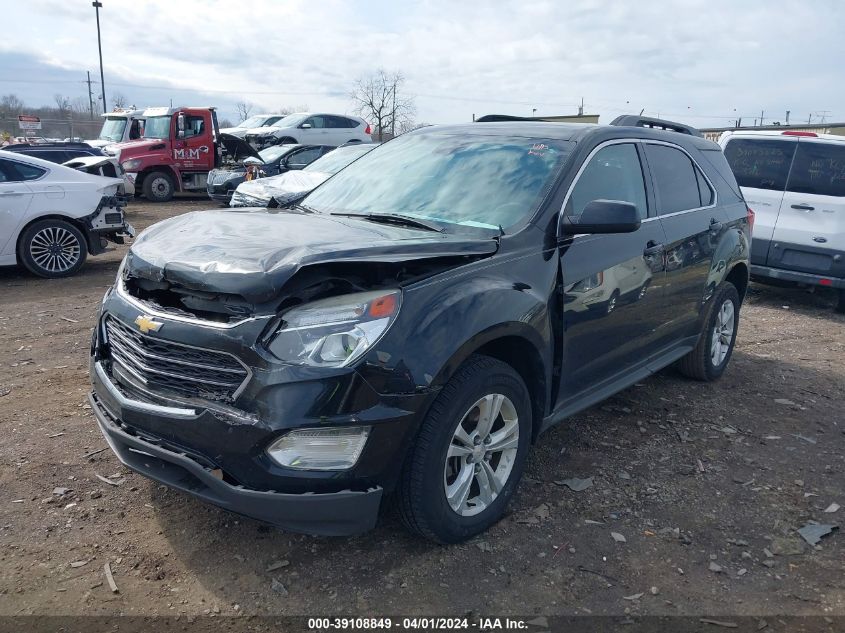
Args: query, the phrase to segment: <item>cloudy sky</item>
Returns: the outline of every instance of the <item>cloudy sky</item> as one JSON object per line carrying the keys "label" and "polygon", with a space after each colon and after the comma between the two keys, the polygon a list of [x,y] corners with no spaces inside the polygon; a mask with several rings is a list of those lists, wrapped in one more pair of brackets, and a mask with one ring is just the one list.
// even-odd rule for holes
{"label": "cloudy sky", "polygon": [[[355,79],[382,67],[404,73],[407,93],[416,98],[417,120],[432,123],[468,121],[474,113],[574,114],[583,97],[586,113],[599,113],[603,123],[624,112],[658,115],[706,127],[727,124],[741,116],[745,124],[765,111],[766,122],[783,121],[788,109],[792,120],[845,119],[845,4],[840,0],[639,0],[635,2],[600,0],[395,1],[287,0],[104,0],[101,15],[107,100],[117,90],[137,105],[217,104],[224,118],[236,119],[234,104],[244,99],[256,104],[256,111],[272,111],[280,107],[307,105],[309,109],[352,113],[348,94]],[[85,70],[98,77],[95,16],[90,0],[31,0],[3,3],[4,28],[0,44],[0,94],[14,93],[31,105],[51,104],[57,91],[74,98],[86,95]]]}

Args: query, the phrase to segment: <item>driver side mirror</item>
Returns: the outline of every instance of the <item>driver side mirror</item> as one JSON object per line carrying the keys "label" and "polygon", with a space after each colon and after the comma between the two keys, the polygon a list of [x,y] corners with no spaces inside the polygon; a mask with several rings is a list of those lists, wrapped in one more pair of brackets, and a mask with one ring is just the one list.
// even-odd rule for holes
{"label": "driver side mirror", "polygon": [[185,126],[186,122],[184,113],[179,113],[177,117],[177,138],[183,139],[185,135]]}
{"label": "driver side mirror", "polygon": [[599,199],[592,201],[586,205],[580,216],[574,217],[564,216],[561,223],[561,233],[565,235],[627,233],[636,231],[641,226],[641,220],[636,205],[624,201]]}
{"label": "driver side mirror", "polygon": [[312,127],[313,126],[309,123],[304,123],[300,125],[301,130],[302,129],[311,129]]}

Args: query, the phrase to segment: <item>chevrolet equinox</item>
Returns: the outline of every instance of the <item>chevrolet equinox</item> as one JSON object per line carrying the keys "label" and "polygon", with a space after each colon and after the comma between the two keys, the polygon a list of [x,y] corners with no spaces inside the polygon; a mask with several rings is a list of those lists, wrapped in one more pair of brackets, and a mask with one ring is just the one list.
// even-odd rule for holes
{"label": "chevrolet equinox", "polygon": [[671,364],[695,380],[717,380],[730,360],[749,276],[750,231],[753,220],[721,149],[691,128],[661,120],[621,117],[608,126],[546,123],[493,115],[471,124],[422,128],[385,143],[339,172],[291,208],[250,208],[187,213],[155,224],[135,240],[101,306],[91,348],[92,405],[99,427],[121,461],[134,471],[227,509],[295,531],[329,535],[353,534],[372,528],[387,494],[395,497],[405,524],[419,535],[443,543],[460,542],[486,529],[502,515],[520,480],[531,444],[551,426]]}

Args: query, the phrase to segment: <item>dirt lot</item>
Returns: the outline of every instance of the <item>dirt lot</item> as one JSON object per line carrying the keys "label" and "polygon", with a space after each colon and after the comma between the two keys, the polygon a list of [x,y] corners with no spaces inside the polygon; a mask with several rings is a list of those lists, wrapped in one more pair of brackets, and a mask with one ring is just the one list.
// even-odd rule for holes
{"label": "dirt lot", "polygon": [[[468,612],[508,614],[796,614],[845,615],[845,532],[837,530],[812,549],[795,532],[810,521],[841,525],[845,512],[824,513],[834,502],[845,506],[845,318],[832,312],[833,295],[754,286],[744,309],[737,348],[726,376],[717,384],[698,384],[667,370],[543,435],[508,517],[482,537],[461,546],[441,547],[419,541],[404,532],[395,513],[388,511],[375,531],[355,538],[333,539],[292,535],[224,512],[157,485],[124,469],[109,449],[87,456],[106,446],[86,405],[88,343],[97,303],[114,276],[125,246],[90,261],[77,278],[55,281],[37,280],[14,268],[0,272],[0,614],[380,614],[419,613],[462,615]],[[166,205],[132,204],[129,216],[138,229],[171,215],[211,206],[197,198]],[[578,493],[556,482],[573,477],[592,478],[592,486]],[[102,570],[108,561],[120,593],[111,593]],[[117,476],[109,486],[97,477]]]}

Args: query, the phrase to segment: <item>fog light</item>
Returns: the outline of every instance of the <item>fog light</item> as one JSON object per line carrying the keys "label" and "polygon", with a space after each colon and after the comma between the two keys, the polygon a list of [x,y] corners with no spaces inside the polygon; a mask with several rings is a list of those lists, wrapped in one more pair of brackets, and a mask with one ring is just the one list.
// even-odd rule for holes
{"label": "fog light", "polygon": [[345,427],[295,430],[286,434],[274,442],[267,450],[268,455],[276,462],[284,467],[317,470],[341,470],[348,469],[355,465],[362,452],[371,428],[367,427]]}

